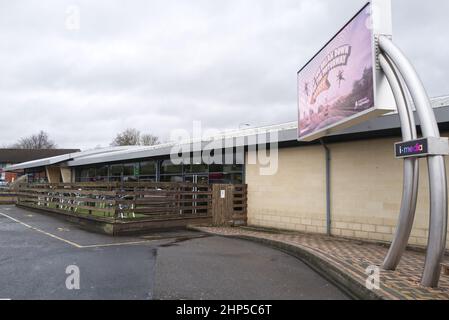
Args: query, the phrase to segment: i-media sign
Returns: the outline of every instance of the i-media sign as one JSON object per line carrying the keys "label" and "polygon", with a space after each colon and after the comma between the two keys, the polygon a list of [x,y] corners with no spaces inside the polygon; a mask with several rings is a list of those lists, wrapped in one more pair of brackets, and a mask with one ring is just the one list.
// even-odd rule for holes
{"label": "i-media sign", "polygon": [[396,144],[396,157],[398,158],[415,157],[424,156],[428,155],[429,151],[428,144],[428,140],[426,139],[421,139],[423,140],[418,140],[400,143]]}
{"label": "i-media sign", "polygon": [[413,157],[418,158],[429,156],[445,156],[449,155],[449,139],[444,137],[443,138],[429,137],[427,138],[410,141],[397,143],[396,142],[395,147],[396,158],[400,159]]}

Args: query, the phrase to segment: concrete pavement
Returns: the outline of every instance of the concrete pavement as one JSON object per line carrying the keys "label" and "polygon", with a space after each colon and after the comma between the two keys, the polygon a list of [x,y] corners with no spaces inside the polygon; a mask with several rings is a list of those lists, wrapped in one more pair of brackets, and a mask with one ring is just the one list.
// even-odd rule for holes
{"label": "concrete pavement", "polygon": [[[335,237],[328,237],[324,235],[276,230],[268,230],[246,227],[236,228],[194,227],[193,229],[214,235],[218,235],[234,239],[244,239],[253,241],[283,250],[301,258],[343,287],[350,290],[352,294],[364,299],[405,300],[449,300],[449,276],[442,274],[439,289],[427,288],[420,286],[420,282],[425,258],[425,251],[409,250],[405,253],[397,270],[393,271],[382,270],[381,266],[388,250],[388,246],[379,244]],[[368,289],[366,285],[368,278],[367,269],[377,268],[379,279],[379,288]],[[448,256],[444,262],[449,263]]]}

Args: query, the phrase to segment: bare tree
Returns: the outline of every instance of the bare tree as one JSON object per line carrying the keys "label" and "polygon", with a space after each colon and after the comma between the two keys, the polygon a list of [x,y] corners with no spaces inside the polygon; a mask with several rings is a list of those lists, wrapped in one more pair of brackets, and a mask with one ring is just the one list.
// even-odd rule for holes
{"label": "bare tree", "polygon": [[144,134],[141,136],[140,143],[141,145],[146,146],[153,146],[159,144],[160,142],[158,137],[151,134]]}
{"label": "bare tree", "polygon": [[15,144],[11,147],[21,149],[31,149],[35,150],[42,149],[53,149],[57,148],[57,145],[50,139],[48,134],[45,132],[41,130],[39,133],[32,135],[28,137],[22,138]]}
{"label": "bare tree", "polygon": [[140,131],[135,129],[129,128],[124,131],[118,134],[117,135],[111,144],[111,146],[132,146],[139,145],[140,143]]}
{"label": "bare tree", "polygon": [[149,134],[144,134],[142,135],[140,131],[133,128],[129,128],[124,131],[118,134],[111,144],[111,146],[140,146],[138,145],[146,146],[150,146],[155,145],[159,143],[159,137]]}

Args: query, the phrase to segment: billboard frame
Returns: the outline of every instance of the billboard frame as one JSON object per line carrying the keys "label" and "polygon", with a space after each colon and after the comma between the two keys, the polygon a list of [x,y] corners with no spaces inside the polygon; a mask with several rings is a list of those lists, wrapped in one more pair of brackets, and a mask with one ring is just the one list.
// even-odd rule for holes
{"label": "billboard frame", "polygon": [[[391,3],[387,0],[373,0],[367,2],[356,14],[352,16],[344,26],[310,59],[307,62],[297,73],[297,101],[298,133],[297,131],[298,141],[305,142],[310,142],[338,132],[390,112],[396,111],[396,105],[392,91],[380,67],[378,59],[379,50],[378,45],[378,38],[380,35],[392,37]],[[371,6],[371,43],[373,74],[373,86],[374,106],[321,129],[301,137],[301,130],[300,123],[301,119],[300,108],[300,94],[299,75],[306,68],[362,13]]]}

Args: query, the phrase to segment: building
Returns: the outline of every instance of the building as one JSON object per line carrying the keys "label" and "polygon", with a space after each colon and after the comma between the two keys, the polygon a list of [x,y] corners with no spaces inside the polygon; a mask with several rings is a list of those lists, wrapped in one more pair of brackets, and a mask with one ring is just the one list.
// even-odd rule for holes
{"label": "building", "polygon": [[5,149],[0,149],[0,181],[11,182],[16,179],[18,172],[20,175],[20,171],[13,173],[4,171],[4,168],[11,165],[30,161],[44,158],[58,156],[64,154],[78,152],[81,150],[77,149],[58,149],[42,150],[20,149],[9,148]]}
{"label": "building", "polygon": [[[221,183],[246,183],[248,187],[248,223],[253,226],[326,234],[328,229],[332,235],[373,241],[388,242],[392,240],[398,218],[402,193],[402,161],[394,159],[394,143],[402,140],[398,115],[393,113],[369,121],[314,143],[301,143],[297,141],[297,122],[261,128],[248,129],[225,133],[214,139],[222,142],[223,149],[233,156],[234,164],[174,164],[169,157],[183,149],[182,145],[191,146],[200,143],[202,151],[208,153],[210,140],[192,141],[148,147],[128,147],[76,153],[59,157],[39,160],[12,166],[6,170],[45,171],[50,182],[119,181],[179,181]],[[422,246],[427,244],[429,213],[429,200],[426,163],[421,160],[419,199],[415,224],[409,244]],[[262,170],[267,167],[266,163],[252,161],[256,155],[257,136],[266,133],[278,136],[277,165],[272,174],[261,174]],[[449,135],[449,96],[431,99],[443,137]],[[327,178],[326,167],[330,164],[330,174]],[[327,195],[328,186],[330,191],[328,208]],[[270,156],[276,150],[269,149]],[[192,158],[190,153],[186,158]],[[225,149],[230,145],[234,147]]]}

